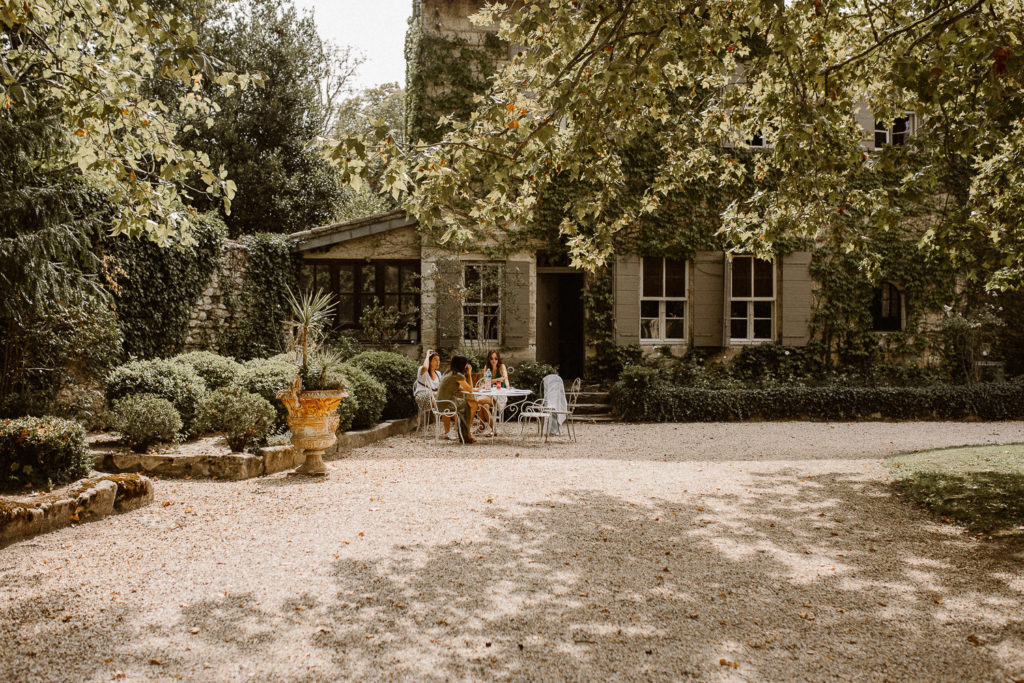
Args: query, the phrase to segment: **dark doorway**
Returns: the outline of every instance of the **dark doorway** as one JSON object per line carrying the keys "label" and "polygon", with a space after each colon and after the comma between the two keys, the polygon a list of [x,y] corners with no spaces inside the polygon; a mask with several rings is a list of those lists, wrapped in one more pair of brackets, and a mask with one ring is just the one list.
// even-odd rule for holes
{"label": "dark doorway", "polygon": [[584,353],[584,311],[582,298],[583,286],[583,274],[570,272],[538,272],[537,283],[537,360],[558,366],[560,376],[570,379],[582,376]]}

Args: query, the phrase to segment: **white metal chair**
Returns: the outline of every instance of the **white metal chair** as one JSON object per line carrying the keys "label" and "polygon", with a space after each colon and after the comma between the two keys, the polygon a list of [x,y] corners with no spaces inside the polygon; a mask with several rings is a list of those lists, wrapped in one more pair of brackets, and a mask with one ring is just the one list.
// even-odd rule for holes
{"label": "white metal chair", "polygon": [[577,441],[575,431],[575,411],[582,384],[581,378],[576,378],[572,383],[567,394],[567,407],[565,411],[553,411],[555,415],[564,414],[565,418],[564,422],[567,433],[570,437],[571,441],[575,443]]}
{"label": "white metal chair", "polygon": [[435,422],[435,443],[439,442],[441,431],[441,426],[445,418],[454,419],[455,423],[454,426],[460,442],[464,443],[461,427],[462,420],[458,412],[458,407],[454,400],[439,400],[434,396],[432,396],[430,413],[433,417]]}
{"label": "white metal chair", "polygon": [[543,398],[523,403],[518,415],[518,422],[520,426],[520,438],[522,439],[525,433],[526,426],[531,422],[536,422],[538,431],[538,435],[542,440],[546,442],[547,436],[546,424],[551,415]]}

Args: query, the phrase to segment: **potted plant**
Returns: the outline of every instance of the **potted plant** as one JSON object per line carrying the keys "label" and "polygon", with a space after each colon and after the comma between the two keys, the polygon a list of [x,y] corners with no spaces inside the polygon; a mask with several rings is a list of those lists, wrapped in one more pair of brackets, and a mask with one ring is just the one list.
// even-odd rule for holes
{"label": "potted plant", "polygon": [[294,471],[299,474],[322,475],[328,473],[322,459],[325,450],[337,443],[336,431],[339,425],[339,417],[336,411],[339,404],[348,394],[343,390],[337,369],[341,364],[341,356],[316,350],[334,307],[330,294],[319,291],[315,293],[309,291],[297,297],[289,291],[288,297],[293,319],[285,321],[292,333],[291,340],[299,367],[298,374],[290,386],[276,395],[288,409],[288,424],[292,435],[291,440],[294,446],[303,450],[306,456],[303,464]]}

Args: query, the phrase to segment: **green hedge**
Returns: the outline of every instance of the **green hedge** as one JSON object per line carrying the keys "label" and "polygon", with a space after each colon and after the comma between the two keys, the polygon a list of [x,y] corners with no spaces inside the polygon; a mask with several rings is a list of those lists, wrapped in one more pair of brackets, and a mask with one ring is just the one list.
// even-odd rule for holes
{"label": "green hedge", "polygon": [[339,413],[342,417],[343,423],[339,428],[344,428],[347,408],[343,407],[345,403],[351,403],[353,409],[348,428],[355,429],[368,429],[379,422],[387,400],[387,394],[384,385],[362,370],[346,362],[342,367],[341,371],[345,388],[349,395],[339,407]]}
{"label": "green hedge", "polygon": [[190,367],[205,381],[208,390],[212,391],[232,384],[242,371],[243,366],[232,358],[207,351],[196,351],[191,353],[180,354],[171,359],[175,362],[181,363]]}
{"label": "green hedge", "polygon": [[0,420],[0,489],[29,486],[50,486],[64,484],[85,476],[92,466],[85,442],[84,428],[76,421],[51,417],[27,417],[10,420]]}
{"label": "green hedge", "polygon": [[188,436],[192,435],[193,423],[197,415],[199,403],[206,393],[206,383],[189,365],[168,360],[144,360],[130,362],[116,368],[108,374],[105,383],[105,391],[107,400],[112,403],[119,399],[138,394],[153,394],[170,402],[178,412],[184,425],[184,433]]}
{"label": "green hedge", "polygon": [[274,425],[277,429],[286,427],[287,409],[283,403],[276,398],[277,393],[287,388],[297,375],[297,368],[294,364],[284,360],[264,359],[254,359],[245,364],[242,371],[231,386],[260,396],[267,400],[275,409],[277,416]]}
{"label": "green hedge", "polygon": [[384,385],[386,392],[386,401],[382,417],[386,420],[398,419],[415,415],[417,410],[412,391],[417,376],[418,364],[402,354],[380,351],[368,351],[359,354],[351,359],[350,364],[366,372]]}
{"label": "green hedge", "polygon": [[133,394],[114,402],[108,419],[112,428],[121,433],[124,442],[137,452],[145,452],[156,443],[174,441],[183,427],[183,423],[178,412],[170,402],[164,398],[151,394]]}
{"label": "green hedge", "polygon": [[657,371],[647,368],[629,368],[612,388],[610,399],[624,420],[634,422],[729,421],[751,419],[777,420],[782,419],[846,420],[879,418],[905,420],[962,419],[1006,420],[1024,417],[1024,386],[1013,384],[936,385],[921,387],[786,386],[758,389],[699,389],[673,386],[657,377]]}

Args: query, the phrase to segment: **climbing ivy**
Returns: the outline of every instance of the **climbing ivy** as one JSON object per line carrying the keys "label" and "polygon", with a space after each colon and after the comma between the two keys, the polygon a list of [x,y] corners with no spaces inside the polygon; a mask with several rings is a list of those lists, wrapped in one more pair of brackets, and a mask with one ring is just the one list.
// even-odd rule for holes
{"label": "climbing ivy", "polygon": [[103,262],[107,289],[113,294],[118,325],[123,336],[123,350],[128,357],[147,358],[171,356],[182,351],[187,337],[189,320],[196,302],[221,260],[222,244],[226,231],[223,222],[213,214],[205,214],[197,221],[192,234],[196,243],[190,246],[160,246],[152,241],[124,236],[103,238],[99,251]]}
{"label": "climbing ivy", "polygon": [[[922,354],[928,347],[926,312],[941,311],[943,305],[956,303],[956,279],[948,262],[937,256],[908,259],[918,235],[896,231],[882,234],[873,246],[877,261],[866,270],[862,253],[855,258],[839,247],[813,244],[812,276],[821,284],[811,327],[824,361],[831,363],[834,353],[844,364],[862,364]],[[475,107],[473,96],[484,93],[497,63],[505,58],[505,43],[490,34],[482,46],[472,46],[464,39],[423,33],[419,21],[413,21],[407,34],[406,139],[438,142],[444,131],[438,119],[450,115],[466,121]],[[614,234],[611,244],[616,251],[691,260],[699,250],[724,250],[733,246],[722,232],[722,215],[733,200],[789,181],[769,174],[736,173],[732,183],[702,182],[676,188],[659,197],[656,211],[636,211],[637,219]],[[622,186],[598,188],[583,177],[571,182],[556,168],[547,179],[529,178],[538,186],[536,211],[529,226],[484,228],[496,246],[483,248],[488,257],[503,258],[519,249],[564,251],[567,236],[558,232],[573,198],[604,192],[617,196],[605,212],[624,211],[624,204],[639,202],[666,163],[664,148],[657,131],[617,152]],[[596,355],[588,363],[588,374],[605,377],[616,374],[623,364],[636,356],[637,349],[621,349],[615,345],[612,270],[609,265],[586,276],[584,294],[588,343]],[[871,332],[870,306],[875,285],[888,279],[902,289],[907,314],[905,332],[880,335]],[[901,185],[896,171],[889,174],[874,174],[851,185],[862,191]],[[762,151],[737,148],[726,154],[728,164],[753,167]],[[807,240],[776,239],[773,246],[775,256],[812,248]],[[702,106],[683,90],[672,110],[682,117]],[[592,215],[586,220],[598,223],[608,216]]]}
{"label": "climbing ivy", "polygon": [[223,345],[225,353],[242,360],[275,355],[285,350],[282,322],[288,315],[287,292],[298,290],[298,262],[285,235],[260,233],[243,237],[241,241],[247,252],[248,261],[240,288],[226,296],[226,304],[233,323],[228,329]]}
{"label": "climbing ivy", "polygon": [[451,115],[461,120],[467,119],[474,108],[473,96],[484,93],[500,61],[506,57],[507,45],[493,34],[485,33],[483,45],[473,46],[464,38],[425,34],[414,20],[407,31],[405,50],[407,66],[406,98],[406,139],[412,142],[438,142],[444,130],[437,124],[441,117]]}

